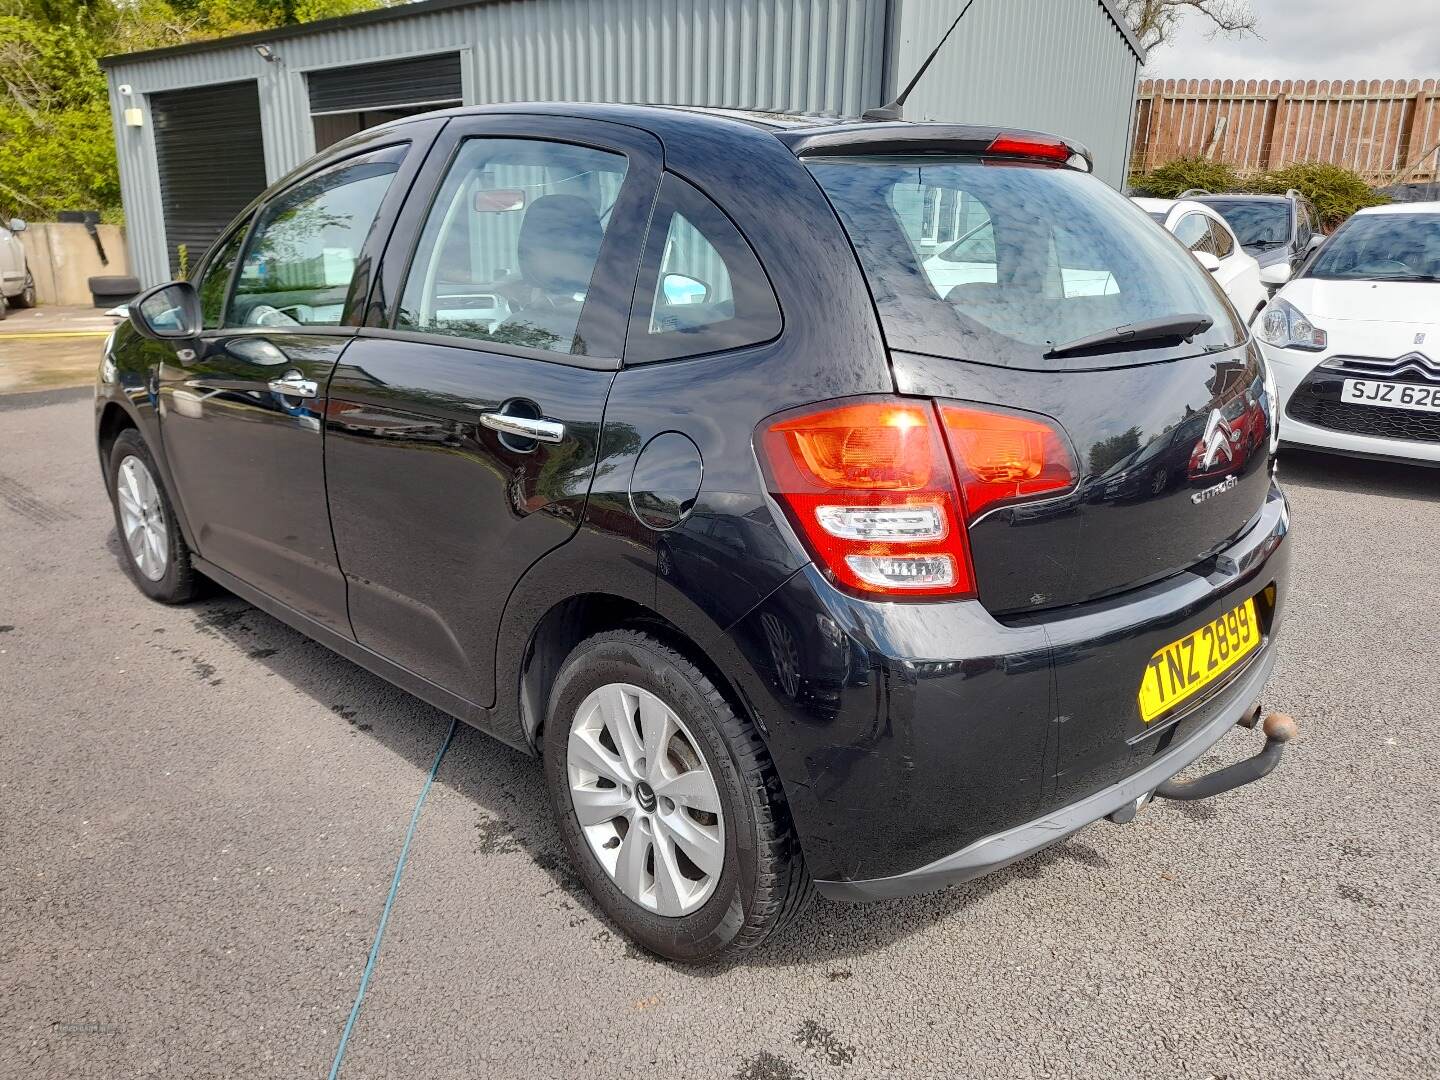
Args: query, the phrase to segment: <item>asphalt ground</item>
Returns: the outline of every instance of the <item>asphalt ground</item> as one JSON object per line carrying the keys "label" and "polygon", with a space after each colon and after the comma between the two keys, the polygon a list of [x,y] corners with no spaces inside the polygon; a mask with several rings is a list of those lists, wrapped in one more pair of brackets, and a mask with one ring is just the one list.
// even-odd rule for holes
{"label": "asphalt ground", "polygon": [[[1435,710],[1440,472],[1290,453],[1281,467],[1292,500],[1296,559],[1289,620],[1267,704],[1299,717],[1303,732],[1272,777],[1203,804],[1155,804],[1127,826],[1099,824],[999,875],[931,897],[857,908],[820,901],[800,926],[739,963],[696,970],[663,964],[630,947],[577,888],[546,812],[539,764],[460,726],[420,815],[386,932],[340,1071],[341,1077],[864,1078],[873,1077],[1405,1077],[1440,1077],[1440,724]],[[88,399],[65,392],[0,399],[0,1076],[21,1078],[326,1077],[334,1060],[418,797],[450,720],[231,596],[173,609],[147,602],[126,579],[92,447]],[[1255,752],[1259,735],[1235,731],[1202,764],[1207,768]]]}

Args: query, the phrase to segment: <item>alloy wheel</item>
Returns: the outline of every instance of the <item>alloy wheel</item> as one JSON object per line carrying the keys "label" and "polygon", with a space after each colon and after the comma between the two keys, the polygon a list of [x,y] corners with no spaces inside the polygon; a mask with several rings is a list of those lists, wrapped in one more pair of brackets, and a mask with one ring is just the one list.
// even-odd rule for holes
{"label": "alloy wheel", "polygon": [[674,711],[654,693],[628,683],[610,683],[591,692],[580,705],[568,739],[566,761],[572,806],[592,854],[631,902],[665,917],[679,917],[697,910],[712,896],[725,864],[724,822],[717,783],[697,740]]}
{"label": "alloy wheel", "polygon": [[169,556],[169,536],[159,488],[146,464],[139,457],[127,456],[120,463],[116,476],[116,492],[124,538],[136,566],[142,575],[150,581],[159,581],[166,573]]}

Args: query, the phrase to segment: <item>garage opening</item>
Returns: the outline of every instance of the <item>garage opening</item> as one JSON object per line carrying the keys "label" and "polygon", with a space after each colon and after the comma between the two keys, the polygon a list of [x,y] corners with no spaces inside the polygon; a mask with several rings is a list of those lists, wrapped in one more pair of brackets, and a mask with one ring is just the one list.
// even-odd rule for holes
{"label": "garage opening", "polygon": [[378,124],[425,111],[461,105],[462,101],[460,53],[447,53],[394,61],[310,72],[307,77],[316,150]]}
{"label": "garage opening", "polygon": [[248,81],[153,94],[149,96],[170,272],[179,277],[196,265],[227,224],[267,186],[257,82]]}

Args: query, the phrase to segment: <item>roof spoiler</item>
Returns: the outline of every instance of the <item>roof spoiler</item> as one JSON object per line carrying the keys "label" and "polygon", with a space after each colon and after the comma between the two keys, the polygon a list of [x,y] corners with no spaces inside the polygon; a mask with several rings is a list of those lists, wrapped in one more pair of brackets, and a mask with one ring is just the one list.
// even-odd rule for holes
{"label": "roof spoiler", "polygon": [[1093,172],[1093,158],[1088,148],[1074,141],[1035,131],[937,123],[890,122],[886,123],[850,123],[821,128],[783,130],[773,133],[799,158],[874,155],[908,155],[945,154],[1025,161],[1042,161]]}

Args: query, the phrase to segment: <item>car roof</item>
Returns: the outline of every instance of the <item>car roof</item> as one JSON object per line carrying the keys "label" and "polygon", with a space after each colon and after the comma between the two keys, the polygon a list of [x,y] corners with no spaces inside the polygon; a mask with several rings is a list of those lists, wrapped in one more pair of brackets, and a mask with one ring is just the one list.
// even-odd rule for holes
{"label": "car roof", "polygon": [[1061,142],[1085,160],[1087,172],[1093,169],[1093,157],[1083,144],[1056,135],[1007,126],[890,120],[693,106],[575,102],[518,102],[464,106],[406,117],[366,130],[362,135],[432,118],[506,114],[550,115],[609,121],[645,130],[663,141],[695,134],[742,136],[762,132],[772,134],[799,156],[839,155],[848,152],[881,153],[925,153],[952,149],[978,153],[999,135]]}
{"label": "car roof", "polygon": [[1395,203],[1365,208],[1357,211],[1357,215],[1401,214],[1429,214],[1440,213],[1440,201]]}
{"label": "car roof", "polygon": [[1226,194],[1210,194],[1193,196],[1197,200],[1208,203],[1221,202],[1266,202],[1289,203],[1293,201],[1289,194],[1243,193],[1228,193]]}

